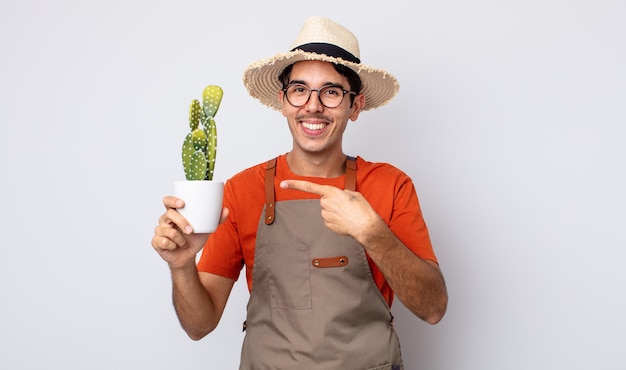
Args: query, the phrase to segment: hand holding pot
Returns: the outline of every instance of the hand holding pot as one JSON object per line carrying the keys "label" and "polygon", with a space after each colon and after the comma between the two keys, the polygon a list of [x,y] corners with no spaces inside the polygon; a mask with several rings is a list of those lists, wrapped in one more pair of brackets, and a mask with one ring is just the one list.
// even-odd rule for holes
{"label": "hand holding pot", "polygon": [[[196,254],[201,250],[210,234],[208,233],[194,233],[193,228],[187,220],[176,209],[184,207],[184,203],[181,199],[171,196],[166,196],[162,201],[167,211],[160,216],[158,225],[155,229],[155,234],[151,241],[153,247],[169,265],[171,269],[183,268],[188,264],[195,264]],[[223,208],[221,214],[220,223],[224,221],[228,215],[228,208]]]}

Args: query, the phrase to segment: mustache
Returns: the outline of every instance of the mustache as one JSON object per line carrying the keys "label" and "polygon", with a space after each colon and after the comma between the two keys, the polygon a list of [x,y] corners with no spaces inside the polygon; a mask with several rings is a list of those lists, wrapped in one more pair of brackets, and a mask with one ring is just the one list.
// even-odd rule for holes
{"label": "mustache", "polygon": [[329,122],[332,122],[332,117],[327,116],[322,114],[316,114],[312,115],[304,114],[303,115],[299,115],[294,118],[298,121],[309,119],[321,120]]}

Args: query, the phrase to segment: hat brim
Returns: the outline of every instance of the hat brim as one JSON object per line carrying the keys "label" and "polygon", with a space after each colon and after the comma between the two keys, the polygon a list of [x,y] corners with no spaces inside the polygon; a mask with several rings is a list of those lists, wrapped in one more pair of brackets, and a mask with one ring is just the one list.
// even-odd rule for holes
{"label": "hat brim", "polygon": [[243,76],[243,82],[251,96],[257,99],[263,104],[275,110],[281,110],[281,104],[278,98],[278,93],[282,87],[279,77],[283,70],[288,66],[299,61],[310,60],[319,60],[344,65],[355,71],[361,79],[362,83],[361,93],[365,96],[365,102],[362,111],[378,108],[388,103],[399,92],[399,84],[396,78],[384,70],[374,68],[321,54],[306,52],[299,50],[278,54],[270,58],[260,60],[247,67]]}

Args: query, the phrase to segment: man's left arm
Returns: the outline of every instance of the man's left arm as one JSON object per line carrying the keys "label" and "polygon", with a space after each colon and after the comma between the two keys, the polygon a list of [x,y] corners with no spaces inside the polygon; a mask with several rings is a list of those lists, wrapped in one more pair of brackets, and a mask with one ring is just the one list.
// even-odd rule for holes
{"label": "man's left arm", "polygon": [[[374,215],[368,216],[369,220],[353,235],[363,246],[370,257],[378,267],[397,296],[409,310],[428,323],[435,324],[441,320],[445,313],[447,306],[448,297],[444,279],[438,264],[433,261],[422,259],[405,246],[374,211]],[[358,201],[367,202],[364,198]]]}

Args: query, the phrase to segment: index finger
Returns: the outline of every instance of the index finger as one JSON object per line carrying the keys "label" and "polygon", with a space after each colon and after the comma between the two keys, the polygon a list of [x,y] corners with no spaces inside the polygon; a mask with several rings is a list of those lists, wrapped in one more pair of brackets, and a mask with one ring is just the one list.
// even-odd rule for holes
{"label": "index finger", "polygon": [[280,182],[280,187],[284,189],[291,189],[303,191],[315,194],[322,196],[328,195],[329,191],[333,188],[332,186],[322,185],[307,181],[303,180],[284,180]]}
{"label": "index finger", "polygon": [[165,196],[163,199],[163,203],[166,209],[170,209],[173,208],[175,209],[184,207],[184,203],[182,199],[172,196]]}

